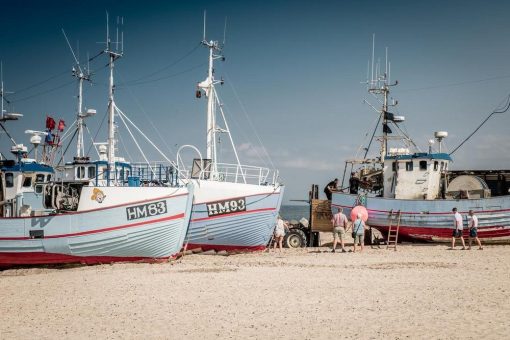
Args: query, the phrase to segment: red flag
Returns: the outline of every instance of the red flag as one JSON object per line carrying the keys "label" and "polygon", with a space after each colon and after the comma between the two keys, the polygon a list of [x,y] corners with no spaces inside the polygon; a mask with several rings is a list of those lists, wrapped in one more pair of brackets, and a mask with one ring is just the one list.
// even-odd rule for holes
{"label": "red flag", "polygon": [[47,115],[46,122],[46,128],[50,130],[53,130],[55,127],[55,121],[52,117],[48,116]]}
{"label": "red flag", "polygon": [[64,130],[65,126],[65,122],[63,120],[59,120],[58,127],[58,131],[62,132]]}

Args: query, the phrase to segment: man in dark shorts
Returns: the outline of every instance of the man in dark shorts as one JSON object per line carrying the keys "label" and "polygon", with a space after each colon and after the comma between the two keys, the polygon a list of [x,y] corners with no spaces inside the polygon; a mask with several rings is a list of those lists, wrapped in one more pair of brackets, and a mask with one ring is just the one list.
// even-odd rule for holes
{"label": "man in dark shorts", "polygon": [[469,244],[468,249],[472,249],[471,248],[473,237],[477,243],[479,247],[478,249],[481,250],[483,249],[481,242],[477,235],[478,223],[478,217],[475,215],[473,210],[469,210],[469,217],[470,217],[468,225],[469,227]]}
{"label": "man in dark shorts", "polygon": [[452,211],[454,215],[454,227],[452,235],[451,247],[452,251],[455,247],[455,239],[460,237],[462,245],[462,250],[465,250],[465,243],[463,237],[463,221],[462,216],[459,212],[458,214],[457,208],[453,208]]}
{"label": "man in dark shorts", "polygon": [[325,193],[328,200],[331,201],[332,199],[332,192],[337,190],[338,179],[336,177],[333,181],[329,182],[325,188],[324,189],[324,193]]}

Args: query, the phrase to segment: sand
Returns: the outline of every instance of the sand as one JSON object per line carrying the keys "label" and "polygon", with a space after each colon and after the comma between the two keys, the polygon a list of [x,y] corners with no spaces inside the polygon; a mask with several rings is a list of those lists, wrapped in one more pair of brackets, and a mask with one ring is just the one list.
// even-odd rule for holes
{"label": "sand", "polygon": [[7,270],[0,272],[0,339],[132,338],[207,339],[288,339],[389,338],[393,339],[416,338],[422,339],[441,338],[507,338],[510,331],[510,246],[488,246],[482,251],[448,251],[446,245],[403,245],[397,252],[367,247],[364,253],[330,254],[327,247],[286,250],[283,255],[276,253],[257,253],[228,256],[194,255],[186,256],[181,261],[159,264],[121,264],[48,269],[42,268]]}

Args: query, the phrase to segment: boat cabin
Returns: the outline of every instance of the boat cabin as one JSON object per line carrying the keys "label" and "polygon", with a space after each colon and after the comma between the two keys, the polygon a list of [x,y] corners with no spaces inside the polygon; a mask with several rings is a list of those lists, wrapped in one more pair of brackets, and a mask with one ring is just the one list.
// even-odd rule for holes
{"label": "boat cabin", "polygon": [[96,186],[105,186],[104,182],[108,180],[109,176],[111,180],[114,178],[121,183],[127,183],[131,172],[131,165],[123,159],[115,162],[115,174],[111,174],[108,176],[108,162],[105,160],[91,161],[88,158],[66,163],[62,172],[62,173],[58,175],[58,180],[61,180],[65,182],[77,182],[90,183]]}
{"label": "boat cabin", "polygon": [[[22,216],[26,214],[23,211],[25,205],[23,201],[31,200],[32,196],[42,195],[41,184],[47,183],[51,181],[54,175],[54,170],[50,166],[38,163],[34,159],[21,158],[19,162],[8,160],[0,161],[0,216],[6,217],[17,216]],[[42,199],[37,199],[38,203],[30,204],[30,207],[43,209]]]}
{"label": "boat cabin", "polygon": [[389,155],[385,157],[383,171],[384,191],[382,196],[386,198],[405,199],[423,199],[432,200],[440,197],[445,185],[444,178],[448,170],[449,164],[452,160],[448,154],[444,153],[409,153],[408,149],[390,149]]}

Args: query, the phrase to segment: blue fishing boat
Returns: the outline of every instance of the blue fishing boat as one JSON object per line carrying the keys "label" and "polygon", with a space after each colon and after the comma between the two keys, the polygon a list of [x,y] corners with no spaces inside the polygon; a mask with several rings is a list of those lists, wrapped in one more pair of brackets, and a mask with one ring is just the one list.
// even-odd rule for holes
{"label": "blue fishing boat", "polygon": [[[47,155],[40,156],[43,161],[28,158],[27,148],[12,139],[14,160],[1,160],[0,165],[0,266],[45,264],[80,263],[90,264],[123,261],[162,261],[177,255],[182,248],[190,220],[193,195],[193,183],[184,184],[173,181],[174,185],[144,186],[130,178],[131,166],[115,155],[114,111],[116,107],[114,97],[113,69],[115,60],[122,56],[122,52],[112,50],[109,38],[105,52],[109,59],[110,75],[108,113],[108,142],[100,146],[104,158],[96,162],[83,162],[72,169],[78,178],[54,179],[55,167],[45,162],[52,158]],[[55,127],[51,120],[46,132],[28,131],[34,135],[31,141],[36,147],[41,141],[40,134],[50,136]],[[18,117],[4,113],[3,106],[4,97],[2,88],[2,113],[0,119],[0,127],[6,131],[5,122]],[[50,150],[60,147],[53,137]],[[64,127],[63,121],[56,130],[62,131]]]}
{"label": "blue fishing boat", "polygon": [[[434,241],[446,241],[451,239],[454,226],[452,209],[456,208],[464,219],[464,236],[469,236],[468,223],[468,213],[471,209],[478,217],[478,237],[489,242],[510,242],[510,170],[450,170],[453,152],[445,153],[442,149],[442,142],[449,134],[445,131],[437,131],[429,142],[428,152],[421,151],[411,139],[398,126],[406,119],[389,111],[398,103],[389,101],[390,88],[399,83],[390,81],[388,62],[386,62],[386,71],[382,73],[380,65],[372,66],[371,80],[367,82],[368,92],[379,97],[383,107],[377,111],[382,127],[382,134],[375,137],[381,144],[379,155],[372,158],[367,157],[372,139],[363,157],[346,161],[342,183],[343,188],[332,195],[332,209],[340,207],[348,213],[357,205],[364,205],[368,212],[367,224],[387,235],[390,226],[399,225],[399,239]],[[352,169],[348,185],[343,185],[348,168]],[[398,137],[393,133],[392,129],[402,132]],[[403,142],[399,147],[390,147],[397,142]],[[437,141],[438,151],[433,148]],[[410,147],[418,150],[411,152]]]}

